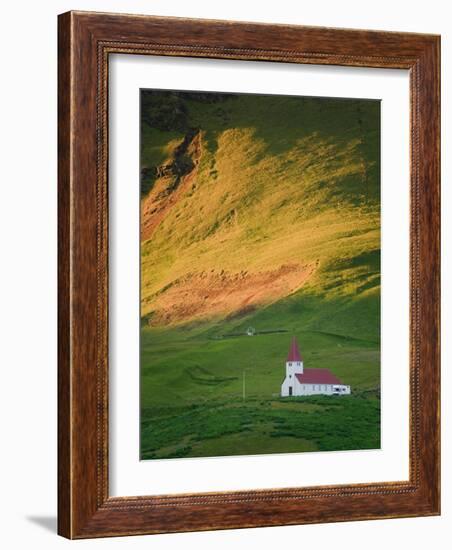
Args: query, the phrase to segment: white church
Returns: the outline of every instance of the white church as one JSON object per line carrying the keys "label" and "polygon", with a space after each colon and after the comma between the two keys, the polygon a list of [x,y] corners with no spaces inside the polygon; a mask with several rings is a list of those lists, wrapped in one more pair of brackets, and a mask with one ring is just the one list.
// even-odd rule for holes
{"label": "white church", "polygon": [[351,394],[351,390],[350,386],[344,384],[326,368],[314,368],[304,369],[303,360],[300,353],[295,336],[293,338],[286,363],[286,376],[281,387],[281,397],[316,395],[347,395]]}

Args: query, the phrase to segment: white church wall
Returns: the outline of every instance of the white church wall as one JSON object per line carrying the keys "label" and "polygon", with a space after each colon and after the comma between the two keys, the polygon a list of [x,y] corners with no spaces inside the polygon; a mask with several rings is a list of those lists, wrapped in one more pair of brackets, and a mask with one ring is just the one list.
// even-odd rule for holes
{"label": "white church wall", "polygon": [[296,378],[292,375],[287,375],[281,387],[281,397],[285,397],[289,396],[289,386],[292,386],[293,390],[293,395],[295,395],[295,384]]}
{"label": "white church wall", "polygon": [[302,374],[303,372],[303,362],[286,362],[286,378],[290,375],[294,376],[296,374]]}
{"label": "white church wall", "polygon": [[351,387],[346,385],[330,384],[301,384],[296,377],[290,378],[289,374],[285,379],[281,387],[281,396],[286,397],[290,396],[289,387],[292,386],[292,396],[330,395],[351,395]]}
{"label": "white church wall", "polygon": [[299,384],[299,393],[296,395],[333,395],[337,394],[342,395],[347,395],[351,393],[350,386],[341,385],[321,384]]}

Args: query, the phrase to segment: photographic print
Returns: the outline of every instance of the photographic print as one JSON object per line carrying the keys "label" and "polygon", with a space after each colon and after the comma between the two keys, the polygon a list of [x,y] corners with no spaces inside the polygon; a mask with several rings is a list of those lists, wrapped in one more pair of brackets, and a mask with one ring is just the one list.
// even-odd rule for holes
{"label": "photographic print", "polygon": [[372,449],[380,448],[380,104],[379,100],[142,89],[140,93],[141,322],[140,335],[140,456],[141,460]]}

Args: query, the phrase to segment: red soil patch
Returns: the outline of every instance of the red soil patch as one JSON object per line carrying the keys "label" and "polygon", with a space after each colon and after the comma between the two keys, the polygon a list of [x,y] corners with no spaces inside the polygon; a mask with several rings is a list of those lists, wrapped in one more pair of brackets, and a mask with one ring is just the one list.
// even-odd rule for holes
{"label": "red soil patch", "polygon": [[303,265],[297,264],[284,265],[277,269],[263,272],[251,273],[244,271],[238,273],[218,272],[210,272],[190,273],[183,277],[175,280],[151,298],[152,310],[148,323],[153,326],[162,326],[221,316],[229,318],[247,314],[259,306],[266,305],[284,297],[299,289],[310,277],[316,268],[314,264]]}

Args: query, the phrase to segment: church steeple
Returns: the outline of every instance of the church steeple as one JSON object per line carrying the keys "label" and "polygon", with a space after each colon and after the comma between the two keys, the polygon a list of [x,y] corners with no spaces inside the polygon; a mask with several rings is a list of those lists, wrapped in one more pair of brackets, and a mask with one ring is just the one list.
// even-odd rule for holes
{"label": "church steeple", "polygon": [[297,341],[295,337],[293,337],[287,358],[286,363],[286,374],[289,378],[296,373],[303,373],[303,360],[299,350]]}
{"label": "church steeple", "polygon": [[302,362],[302,358],[299,350],[297,341],[295,337],[295,335],[292,340],[287,359],[287,362]]}

